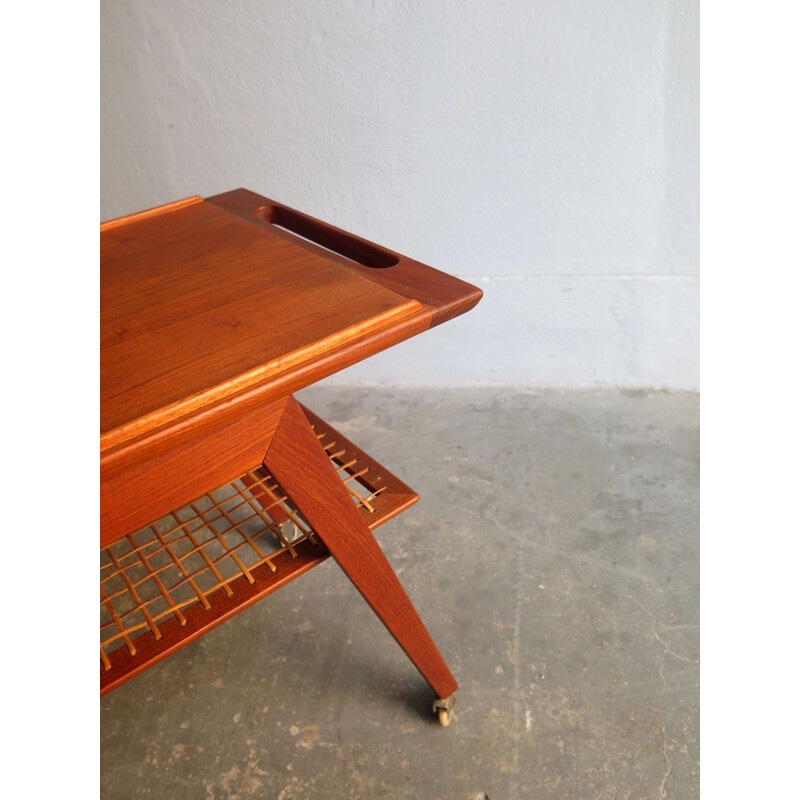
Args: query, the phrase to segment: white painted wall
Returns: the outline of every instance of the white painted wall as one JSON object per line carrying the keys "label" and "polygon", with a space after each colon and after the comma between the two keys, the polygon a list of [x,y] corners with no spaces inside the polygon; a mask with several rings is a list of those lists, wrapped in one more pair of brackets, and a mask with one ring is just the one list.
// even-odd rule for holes
{"label": "white painted wall", "polygon": [[103,0],[102,7],[102,212],[105,219],[193,194],[210,195],[242,185],[480,285],[486,297],[473,312],[335,376],[338,382],[464,383],[509,382],[549,385],[615,385],[696,388],[698,384],[698,0],[398,0],[383,2],[332,0]]}

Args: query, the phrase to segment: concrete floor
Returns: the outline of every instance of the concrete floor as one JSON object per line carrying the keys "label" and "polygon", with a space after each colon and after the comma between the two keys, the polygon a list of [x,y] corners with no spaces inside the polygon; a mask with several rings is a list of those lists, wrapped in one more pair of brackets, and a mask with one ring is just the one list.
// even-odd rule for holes
{"label": "concrete floor", "polygon": [[327,562],[102,699],[102,798],[279,798],[379,798],[495,800],[695,798],[699,796],[699,688],[698,396],[640,391],[525,392],[493,389],[391,391],[315,388],[300,398],[421,493],[421,503],[377,531],[380,542],[461,685],[454,722],[440,729],[429,710],[433,694],[333,561]]}

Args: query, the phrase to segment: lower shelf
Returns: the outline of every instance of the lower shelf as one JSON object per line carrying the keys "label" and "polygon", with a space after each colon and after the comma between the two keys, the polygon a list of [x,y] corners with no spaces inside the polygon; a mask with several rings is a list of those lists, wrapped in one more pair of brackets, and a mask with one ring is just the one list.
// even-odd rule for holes
{"label": "lower shelf", "polygon": [[[257,466],[240,476],[101,550],[100,582],[101,626],[101,694],[106,693],[327,558],[330,553],[264,466]],[[333,464],[369,527],[374,529],[419,500],[416,493],[308,409],[303,409]]]}

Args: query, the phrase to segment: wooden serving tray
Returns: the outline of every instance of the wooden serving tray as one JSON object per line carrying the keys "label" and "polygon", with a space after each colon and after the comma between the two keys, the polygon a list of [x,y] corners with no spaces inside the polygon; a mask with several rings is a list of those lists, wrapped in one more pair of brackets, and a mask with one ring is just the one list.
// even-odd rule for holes
{"label": "wooden serving tray", "polygon": [[[108,448],[245,390],[260,387],[286,393],[281,378],[301,372],[306,384],[404,338],[465,311],[480,300],[480,291],[458,279],[383,249],[244,189],[203,200],[197,197],[106,223],[101,228],[101,450]],[[335,353],[322,364],[323,355]]]}
{"label": "wooden serving tray", "polygon": [[[105,545],[205,490],[250,467],[265,450],[283,408],[281,403],[290,393],[471,308],[481,298],[482,291],[458,279],[380,247],[242,188],[204,200],[195,197],[101,224],[101,540]],[[214,473],[196,481],[190,463],[200,460]],[[160,475],[182,475],[179,483],[166,492]]]}

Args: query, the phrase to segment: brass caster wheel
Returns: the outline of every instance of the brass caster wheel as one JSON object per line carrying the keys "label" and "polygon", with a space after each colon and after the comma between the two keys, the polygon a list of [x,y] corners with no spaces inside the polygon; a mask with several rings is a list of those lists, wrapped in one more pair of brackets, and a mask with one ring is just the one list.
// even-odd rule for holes
{"label": "brass caster wheel", "polygon": [[452,721],[455,695],[454,694],[443,700],[438,698],[434,701],[433,710],[438,716],[439,724],[443,727],[448,727],[451,721]]}

